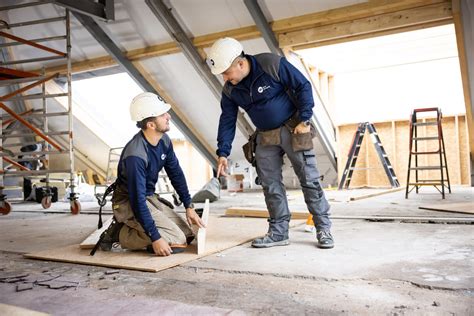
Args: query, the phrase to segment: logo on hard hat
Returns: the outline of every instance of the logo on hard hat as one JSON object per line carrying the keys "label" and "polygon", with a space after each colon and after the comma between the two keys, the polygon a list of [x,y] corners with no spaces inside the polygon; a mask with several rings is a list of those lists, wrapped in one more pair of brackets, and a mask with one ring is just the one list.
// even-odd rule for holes
{"label": "logo on hard hat", "polygon": [[215,66],[215,63],[213,59],[210,59],[210,62],[212,66]]}

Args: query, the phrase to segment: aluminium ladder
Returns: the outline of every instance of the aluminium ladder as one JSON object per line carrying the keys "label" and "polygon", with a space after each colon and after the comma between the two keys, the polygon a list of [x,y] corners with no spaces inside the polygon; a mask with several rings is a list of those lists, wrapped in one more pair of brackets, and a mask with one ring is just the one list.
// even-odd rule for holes
{"label": "aluminium ladder", "polygon": [[[445,187],[451,194],[451,189],[447,164],[445,146],[442,128],[442,114],[440,108],[420,108],[413,111],[410,122],[410,136],[409,155],[407,175],[407,181],[405,198],[408,198],[408,195],[414,188],[417,194],[421,186],[434,186],[441,194],[443,199],[445,199]],[[428,172],[431,170],[435,170],[439,171],[439,179],[420,179],[420,172]],[[424,142],[427,149],[429,141],[433,146],[433,141],[438,147],[432,150],[419,151],[419,146],[418,142]],[[436,117],[433,119],[420,118],[417,114],[430,112],[436,112]],[[437,155],[440,161],[435,165],[429,165],[429,155]],[[436,130],[434,134],[427,136],[427,126],[434,126]],[[419,155],[426,156],[425,165],[419,166]],[[415,182],[410,182],[411,171],[415,171]],[[418,128],[423,127],[425,134],[421,137]],[[414,159],[414,165],[412,164]]]}
{"label": "aluminium ladder", "polygon": [[349,152],[348,157],[338,189],[348,189],[354,171],[359,169],[355,167],[358,156],[363,140],[366,130],[368,130],[375,148],[392,188],[399,187],[400,185],[390,161],[373,124],[368,122],[359,123],[359,124],[354,136]]}

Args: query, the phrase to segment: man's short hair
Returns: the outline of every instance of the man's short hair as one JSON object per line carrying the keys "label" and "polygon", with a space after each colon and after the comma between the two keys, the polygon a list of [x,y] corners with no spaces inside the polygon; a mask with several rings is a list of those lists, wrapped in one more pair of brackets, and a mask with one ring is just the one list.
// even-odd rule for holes
{"label": "man's short hair", "polygon": [[137,127],[143,130],[146,130],[147,123],[149,122],[153,122],[155,119],[155,117],[149,117],[142,120],[143,121],[138,121],[136,124]]}
{"label": "man's short hair", "polygon": [[240,55],[235,58],[232,63],[234,63],[242,59],[245,59],[245,54],[243,50]]}

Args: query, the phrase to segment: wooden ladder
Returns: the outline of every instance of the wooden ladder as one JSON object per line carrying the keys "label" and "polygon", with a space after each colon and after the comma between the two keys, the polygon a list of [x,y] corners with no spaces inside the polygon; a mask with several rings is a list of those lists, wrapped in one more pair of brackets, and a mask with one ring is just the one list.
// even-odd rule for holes
{"label": "wooden ladder", "polygon": [[[410,122],[410,139],[407,181],[406,188],[406,193],[405,197],[408,198],[408,195],[414,188],[417,194],[421,186],[433,186],[442,194],[442,198],[445,199],[445,187],[451,192],[450,183],[442,127],[442,114],[440,108],[420,108],[413,111]],[[418,156],[422,155],[439,155],[439,164],[435,165],[426,165],[420,166]],[[431,170],[439,170],[440,175],[439,179],[420,179],[419,171],[428,171]],[[437,150],[419,151],[418,142],[429,142],[435,140],[438,144]],[[418,130],[419,127],[427,128],[425,126],[436,126],[437,132],[433,135],[426,135],[421,136]],[[436,111],[436,117],[432,120],[421,119],[416,114]],[[411,170],[415,171],[415,181],[411,183],[410,178]]]}

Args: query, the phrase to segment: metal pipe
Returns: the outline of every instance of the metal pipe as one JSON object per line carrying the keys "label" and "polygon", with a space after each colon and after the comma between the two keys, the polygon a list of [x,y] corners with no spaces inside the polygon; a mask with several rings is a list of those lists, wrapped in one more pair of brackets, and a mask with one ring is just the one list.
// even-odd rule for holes
{"label": "metal pipe", "polygon": [[[48,117],[46,116],[47,112],[47,105],[46,98],[44,97],[46,94],[46,90],[45,83],[42,83],[41,86],[43,99],[42,97],[42,114],[44,114],[43,119],[43,129],[45,133],[48,133]],[[44,142],[43,141],[42,146],[43,152],[47,152],[45,154],[44,164],[46,169],[49,169],[49,146]],[[49,173],[47,173],[46,176],[46,187],[49,187]],[[43,77],[45,74],[45,68],[43,65],[42,72]]]}
{"label": "metal pipe", "polygon": [[[29,41],[37,43],[42,42],[53,41],[66,39],[66,36],[64,35],[60,36],[55,36],[43,38],[30,39]],[[4,43],[0,44],[0,48],[4,48],[14,46],[21,45],[25,44],[21,42],[10,42],[8,43]]]}
{"label": "metal pipe", "polygon": [[67,83],[68,105],[68,125],[70,133],[69,134],[69,146],[70,168],[70,186],[71,190],[70,195],[70,201],[73,202],[76,198],[75,194],[74,175],[74,158],[73,135],[73,127],[72,96],[71,94],[72,90],[71,83],[72,79],[71,72],[71,42],[70,37],[71,33],[70,26],[70,10],[66,8],[66,35],[67,69]]}
{"label": "metal pipe", "polygon": [[53,146],[60,151],[62,151],[62,148],[52,140],[49,138],[38,129],[31,124],[20,116],[18,115],[4,104],[4,103],[0,102],[0,107],[5,111],[15,118],[24,125],[28,127],[30,129],[36,134],[40,137],[42,138]]}
{"label": "metal pipe", "polygon": [[22,43],[42,50],[55,54],[59,55],[64,57],[66,55],[65,53],[37,43],[18,37],[2,31],[0,31],[0,36],[2,36]]}
{"label": "metal pipe", "polygon": [[0,101],[4,101],[14,96],[30,89],[54,78],[58,76],[59,74],[60,73],[56,73],[52,75],[44,78],[26,86],[16,90],[1,97],[0,96]]}
{"label": "metal pipe", "polygon": [[[18,114],[21,116],[25,116],[30,114],[34,111],[31,109],[26,111],[25,111],[21,113]],[[11,123],[16,120],[14,118],[10,118],[10,119],[4,121],[3,124],[4,125],[6,126],[7,125]]]}
{"label": "metal pipe", "polygon": [[11,79],[1,80],[0,82],[0,86],[5,86],[15,84],[30,82],[44,79],[47,77],[37,75],[39,76],[34,76],[26,77]]}
{"label": "metal pipe", "polygon": [[20,171],[12,171],[0,170],[0,174],[1,174],[5,177],[12,176],[16,176],[35,175],[43,175],[47,173],[53,174],[56,173],[70,173],[71,171],[72,170],[64,169],[60,169],[56,170],[50,170],[48,171],[44,170],[40,170]]}
{"label": "metal pipe", "polygon": [[8,100],[3,101],[5,102],[22,100],[30,100],[46,98],[47,99],[49,98],[66,97],[68,96],[67,93],[59,93],[57,94],[48,94],[44,95],[40,94],[36,94],[24,95],[11,98]]}
{"label": "metal pipe", "polygon": [[[33,155],[45,155],[50,154],[57,155],[61,155],[68,154],[65,152],[51,151],[47,151],[43,150],[41,151],[21,152],[13,152],[14,156]],[[34,161],[40,159],[46,159],[43,157],[40,158],[36,157],[26,157],[24,158],[10,158],[14,161]],[[0,157],[11,157],[11,153],[4,153],[0,152]]]}
{"label": "metal pipe", "polygon": [[[38,136],[34,133],[25,133],[21,134],[16,134],[8,136],[2,135],[1,139],[6,139],[22,137],[31,137]],[[69,131],[61,131],[57,132],[50,132],[44,135],[50,136],[67,135],[69,134]]]}
{"label": "metal pipe", "polygon": [[[35,118],[39,117],[41,118],[44,116],[51,117],[60,116],[64,116],[68,115],[68,112],[49,112],[51,113],[47,113],[46,115],[42,113],[32,113],[28,115],[27,119],[31,118]],[[5,115],[1,117],[3,118],[1,119],[6,119],[11,117],[9,115]]]}
{"label": "metal pipe", "polygon": [[29,59],[14,61],[5,62],[1,62],[0,65],[10,65],[24,63],[29,63],[46,61],[62,59],[66,57],[62,56],[52,56],[50,57],[45,57],[39,58]]}
{"label": "metal pipe", "polygon": [[0,29],[11,29],[11,28],[27,26],[32,25],[41,24],[53,22],[61,21],[65,20],[65,17],[56,17],[54,18],[42,19],[38,20],[28,21],[17,23],[5,25],[0,25]]}
{"label": "metal pipe", "polygon": [[41,5],[51,3],[54,1],[50,0],[42,0],[42,1],[26,3],[14,5],[8,6],[0,7],[0,11],[12,10],[15,9],[27,7]]}
{"label": "metal pipe", "polygon": [[27,142],[23,142],[13,143],[5,144],[4,148],[11,148],[21,146],[26,146],[36,144],[39,142],[35,140],[36,141]]}
{"label": "metal pipe", "polygon": [[30,169],[22,165],[15,161],[11,160],[11,159],[6,157],[2,157],[3,160],[15,166],[16,168],[17,166],[20,170],[29,171],[30,171]]}

